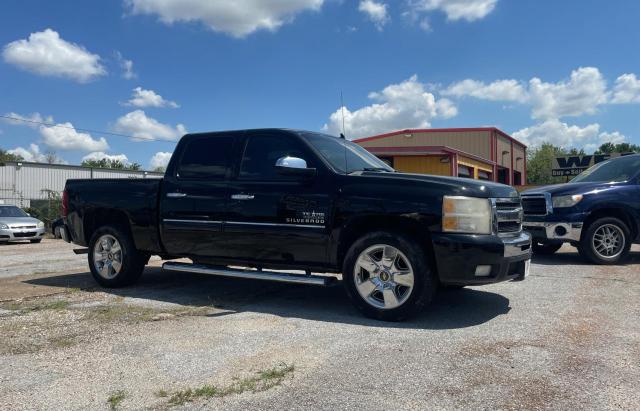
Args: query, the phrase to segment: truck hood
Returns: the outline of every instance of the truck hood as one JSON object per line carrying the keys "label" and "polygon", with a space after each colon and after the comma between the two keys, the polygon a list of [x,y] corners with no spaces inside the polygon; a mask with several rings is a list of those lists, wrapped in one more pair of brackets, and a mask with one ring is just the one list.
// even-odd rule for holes
{"label": "truck hood", "polygon": [[623,183],[608,183],[596,182],[598,183],[590,182],[579,182],[577,183],[569,183],[546,186],[528,190],[523,192],[522,195],[551,193],[554,196],[580,194],[584,194],[592,192],[597,192],[614,189],[625,184]]}
{"label": "truck hood", "polygon": [[386,173],[384,172],[365,172],[361,175],[374,176],[381,179],[399,179],[407,181],[413,181],[417,183],[423,183],[437,185],[444,189],[451,192],[451,195],[461,195],[473,197],[488,198],[501,198],[518,197],[518,192],[512,187],[507,185],[486,181],[476,180],[465,178],[450,177],[422,174],[418,174],[395,172]]}
{"label": "truck hood", "polygon": [[0,223],[2,223],[6,224],[10,226],[14,226],[19,225],[19,226],[26,225],[37,225],[41,221],[32,217],[0,217]]}

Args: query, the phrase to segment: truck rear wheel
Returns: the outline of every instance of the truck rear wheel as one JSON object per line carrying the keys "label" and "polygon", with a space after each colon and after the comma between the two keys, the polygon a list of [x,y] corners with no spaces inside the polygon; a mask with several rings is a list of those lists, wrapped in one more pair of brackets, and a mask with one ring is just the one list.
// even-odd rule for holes
{"label": "truck rear wheel", "polygon": [[348,294],[358,309],[371,318],[386,321],[400,321],[415,314],[431,301],[437,288],[437,279],[428,266],[425,253],[419,245],[402,235],[385,232],[375,232],[363,236],[350,247],[343,264],[343,282]]}
{"label": "truck rear wheel", "polygon": [[592,263],[604,265],[609,265],[616,264],[622,260],[628,255],[631,245],[631,234],[629,229],[625,223],[619,219],[612,217],[605,217],[596,220],[589,225],[583,234],[579,246],[580,254]]}
{"label": "truck rear wheel", "polygon": [[143,272],[148,258],[137,250],[130,236],[119,227],[103,226],[94,233],[89,243],[88,260],[91,272],[95,280],[103,287],[112,288],[125,286],[133,284],[137,281]]}

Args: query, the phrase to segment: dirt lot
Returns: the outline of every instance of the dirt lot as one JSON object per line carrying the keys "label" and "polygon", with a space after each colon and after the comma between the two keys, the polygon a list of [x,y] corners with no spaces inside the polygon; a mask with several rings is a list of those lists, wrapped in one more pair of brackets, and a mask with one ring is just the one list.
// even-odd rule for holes
{"label": "dirt lot", "polygon": [[86,271],[86,256],[74,256],[71,245],[48,239],[41,244],[0,244],[0,409],[371,409],[575,409],[640,409],[640,250],[637,246],[628,265],[608,268],[584,265],[570,246],[552,258],[535,258],[531,275],[526,281],[442,292],[432,307],[415,320],[397,325],[367,320],[352,308],[341,287],[319,288],[162,272],[154,259],[138,286],[119,290],[100,289]]}

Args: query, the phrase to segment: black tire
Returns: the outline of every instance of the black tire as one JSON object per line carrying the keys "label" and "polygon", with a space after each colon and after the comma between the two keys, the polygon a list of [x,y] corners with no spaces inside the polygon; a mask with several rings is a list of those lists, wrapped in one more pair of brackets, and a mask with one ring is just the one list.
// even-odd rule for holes
{"label": "black tire", "polygon": [[39,243],[43,240],[41,239],[38,239],[34,240],[30,240],[30,242],[34,244],[37,243]]}
{"label": "black tire", "polygon": [[[385,321],[400,321],[408,318],[416,314],[432,301],[438,285],[437,277],[430,268],[425,253],[419,244],[403,235],[386,232],[374,232],[365,235],[356,241],[349,249],[343,263],[343,283],[347,293],[357,308],[366,316],[375,319]],[[355,272],[355,264],[361,253],[375,245],[386,245],[394,247],[407,259],[413,272],[413,288],[407,290],[403,296],[404,301],[398,306],[394,308],[381,308],[374,306],[362,297],[356,285],[356,277],[362,274]],[[396,265],[396,260],[392,263]]]}
{"label": "black tire", "polygon": [[545,243],[534,241],[532,244],[532,249],[534,254],[543,255],[551,255],[557,252],[562,246],[562,242],[553,242]]}
{"label": "black tire", "polygon": [[[89,245],[88,261],[91,272],[95,280],[102,286],[108,288],[116,288],[135,284],[142,274],[148,259],[148,255],[141,253],[136,249],[132,239],[121,227],[103,226],[95,231],[91,238]],[[114,259],[117,259],[118,253],[120,258],[120,270],[112,276],[106,276],[100,273],[94,258],[98,246],[98,242],[107,237],[114,238],[118,242],[121,251],[114,253]]]}
{"label": "black tire", "polygon": [[[619,263],[628,256],[632,242],[630,228],[621,220],[614,217],[604,217],[596,220],[591,223],[582,234],[579,249],[580,255],[592,263],[602,265],[613,265]],[[614,226],[619,229],[618,233],[622,235],[621,238],[620,251],[610,256],[604,256],[601,252],[597,251],[594,245],[594,240],[599,232],[607,226],[615,231]]]}
{"label": "black tire", "polygon": [[60,239],[62,238],[59,226],[54,229],[54,238],[56,239]]}

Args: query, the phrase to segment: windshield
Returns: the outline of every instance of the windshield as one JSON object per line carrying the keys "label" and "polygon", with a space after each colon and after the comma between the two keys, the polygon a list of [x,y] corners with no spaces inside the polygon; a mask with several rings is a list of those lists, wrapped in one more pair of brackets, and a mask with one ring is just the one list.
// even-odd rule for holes
{"label": "windshield", "polygon": [[360,146],[356,144],[346,140],[318,133],[301,133],[312,145],[338,172],[345,173],[350,173],[358,171],[375,171],[392,172],[395,170]]}
{"label": "windshield", "polygon": [[28,215],[21,209],[17,207],[13,206],[0,206],[0,218],[5,217],[27,217]]}
{"label": "windshield", "polygon": [[614,159],[599,163],[586,170],[572,180],[572,182],[620,182],[627,181],[636,175],[640,170],[640,156],[633,155],[635,156],[627,156]]}

